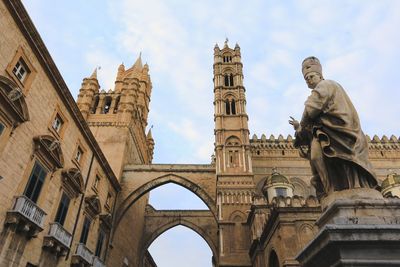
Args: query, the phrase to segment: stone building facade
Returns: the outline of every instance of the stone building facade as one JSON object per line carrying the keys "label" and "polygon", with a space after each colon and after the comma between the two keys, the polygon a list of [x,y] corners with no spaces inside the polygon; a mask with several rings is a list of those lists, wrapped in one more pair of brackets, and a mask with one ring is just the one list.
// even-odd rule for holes
{"label": "stone building facade", "polygon": [[[177,225],[183,225],[200,234],[211,248],[213,256],[209,263],[215,266],[300,266],[295,257],[318,232],[315,222],[321,214],[321,207],[309,182],[311,172],[308,162],[300,157],[291,136],[250,136],[246,106],[246,90],[243,83],[243,66],[239,44],[231,49],[226,41],[222,48],[214,46],[214,88],[215,154],[211,164],[152,164],[155,142],[147,125],[152,88],[148,64],[142,64],[141,56],[129,69],[122,65],[117,69],[114,90],[103,91],[97,79],[96,69],[88,78],[84,77],[76,103],[22,4],[17,0],[1,0],[0,5],[0,198],[0,266],[157,266],[147,249],[158,236]],[[400,143],[396,136],[379,138],[375,136],[368,141],[370,158],[382,185],[382,194],[386,197],[400,197]],[[159,211],[148,205],[148,195],[151,190],[166,183],[175,183],[190,190],[206,203],[208,211]]]}

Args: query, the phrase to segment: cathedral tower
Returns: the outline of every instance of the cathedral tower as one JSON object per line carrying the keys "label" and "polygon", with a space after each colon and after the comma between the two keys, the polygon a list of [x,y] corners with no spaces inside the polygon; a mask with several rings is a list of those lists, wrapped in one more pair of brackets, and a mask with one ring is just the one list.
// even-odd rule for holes
{"label": "cathedral tower", "polygon": [[216,168],[218,201],[217,199],[218,210],[220,250],[220,266],[250,266],[248,251],[250,245],[249,230],[245,224],[247,217],[246,211],[250,209],[254,187],[251,159],[248,123],[248,116],[246,112],[246,106],[245,89],[243,85],[243,75],[240,48],[237,44],[232,50],[228,45],[227,39],[222,50],[216,45],[214,49],[214,103],[215,113],[214,117],[215,123],[215,160]]}
{"label": "cathedral tower", "polygon": [[117,177],[120,177],[124,165],[129,164],[147,164],[151,163],[153,154],[154,141],[150,132],[146,134],[146,130],[152,86],[149,73],[149,68],[147,64],[142,64],[141,55],[132,66],[127,70],[122,63],[118,68],[116,77],[114,90],[110,89],[108,91],[100,90],[100,86],[97,78],[97,68],[89,78],[83,79],[82,85],[79,93],[77,103],[83,116],[88,124]]}

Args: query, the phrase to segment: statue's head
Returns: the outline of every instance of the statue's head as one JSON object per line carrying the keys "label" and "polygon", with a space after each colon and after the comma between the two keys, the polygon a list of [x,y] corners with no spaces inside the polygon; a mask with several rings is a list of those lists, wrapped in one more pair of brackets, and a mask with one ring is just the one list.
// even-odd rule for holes
{"label": "statue's head", "polygon": [[302,72],[307,84],[310,89],[314,89],[318,83],[322,80],[323,80],[322,71],[322,67],[318,59],[319,58],[313,57],[315,56],[310,56],[303,60],[302,65]]}

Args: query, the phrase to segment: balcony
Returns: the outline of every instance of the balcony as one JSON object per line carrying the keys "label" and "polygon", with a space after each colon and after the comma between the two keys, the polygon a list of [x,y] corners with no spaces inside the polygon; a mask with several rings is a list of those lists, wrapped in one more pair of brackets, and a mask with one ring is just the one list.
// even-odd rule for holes
{"label": "balcony", "polygon": [[41,209],[33,202],[25,196],[19,196],[15,197],[15,201],[12,209],[8,211],[5,223],[11,225],[16,225],[18,230],[26,233],[29,237],[36,236],[38,232],[43,230],[44,221],[46,217],[46,213]]}
{"label": "balcony", "polygon": [[87,248],[85,244],[79,243],[77,246],[76,252],[73,256],[72,261],[73,264],[80,264],[84,266],[91,266],[93,262],[93,253]]}
{"label": "balcony", "polygon": [[43,246],[49,249],[54,252],[58,255],[65,255],[66,253],[70,248],[71,243],[72,239],[72,235],[67,231],[65,230],[61,224],[57,223],[51,223],[48,235],[44,237],[44,242]]}
{"label": "balcony", "polygon": [[93,259],[93,263],[92,266],[95,267],[106,267],[105,263],[98,257],[96,255]]}

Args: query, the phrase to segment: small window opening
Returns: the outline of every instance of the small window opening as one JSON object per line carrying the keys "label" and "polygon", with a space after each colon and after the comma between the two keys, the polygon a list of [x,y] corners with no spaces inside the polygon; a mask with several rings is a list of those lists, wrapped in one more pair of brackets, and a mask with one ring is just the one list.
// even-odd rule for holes
{"label": "small window opening", "polygon": [[58,113],[55,117],[52,124],[52,128],[58,133],[60,133],[63,123],[63,121]]}
{"label": "small window opening", "polygon": [[283,154],[281,155],[285,155],[285,151],[283,149],[281,153]]}
{"label": "small window opening", "polygon": [[225,103],[226,114],[229,115],[231,114],[231,109],[229,108],[231,108],[229,100],[226,100]]}
{"label": "small window opening", "polygon": [[276,194],[277,196],[281,196],[286,197],[287,195],[287,189],[282,187],[279,187],[274,190],[276,190]]}
{"label": "small window opening", "polygon": [[114,108],[113,113],[117,113],[119,107],[120,97],[121,96],[118,96],[115,101],[115,105]]}
{"label": "small window opening", "polygon": [[112,195],[109,193],[108,192],[105,204],[107,207],[111,207],[111,203]]}
{"label": "small window opening", "polygon": [[103,109],[103,113],[105,114],[109,113],[112,101],[112,98],[108,96],[108,97],[105,98],[105,101]]}
{"label": "small window opening", "polygon": [[26,79],[27,75],[31,72],[30,71],[26,64],[22,58],[20,58],[14,67],[13,70],[14,75],[18,78],[19,81],[23,83]]}
{"label": "small window opening", "polygon": [[235,115],[236,114],[236,110],[235,101],[236,100],[232,99],[231,104],[231,109],[232,115]]}
{"label": "small window opening", "polygon": [[99,96],[97,96],[99,95],[95,96],[93,104],[91,111],[91,114],[95,114],[96,112],[97,106],[98,108],[99,100]]}
{"label": "small window opening", "polygon": [[258,155],[260,155],[260,151],[258,149],[257,154]]}
{"label": "small window opening", "polygon": [[78,145],[77,151],[75,157],[75,159],[79,164],[81,159],[82,158],[83,152],[82,148],[79,146]]}
{"label": "small window opening", "polygon": [[100,181],[100,177],[96,175],[95,180],[93,184],[93,186],[97,191],[98,187]]}
{"label": "small window opening", "polygon": [[233,78],[233,74],[225,74],[224,78],[225,86],[232,86],[234,85]]}

